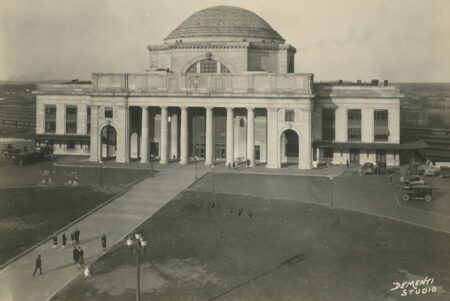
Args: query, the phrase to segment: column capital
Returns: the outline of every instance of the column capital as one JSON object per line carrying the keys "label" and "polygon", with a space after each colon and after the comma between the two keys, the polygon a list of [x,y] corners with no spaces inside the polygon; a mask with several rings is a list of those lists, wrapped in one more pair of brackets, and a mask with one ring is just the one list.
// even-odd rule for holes
{"label": "column capital", "polygon": [[148,106],[141,106],[142,109],[148,109],[150,107]]}
{"label": "column capital", "polygon": [[161,109],[167,109],[169,107],[167,106],[160,106]]}
{"label": "column capital", "polygon": [[180,106],[179,108],[182,110],[187,110],[188,108],[188,106]]}
{"label": "column capital", "polygon": [[275,108],[273,107],[267,107],[267,109],[266,107],[267,111],[277,111],[280,109],[276,107]]}
{"label": "column capital", "polygon": [[226,107],[226,110],[234,110],[234,107]]}
{"label": "column capital", "polygon": [[253,110],[251,111],[255,110],[255,107],[248,107],[245,109],[249,110]]}

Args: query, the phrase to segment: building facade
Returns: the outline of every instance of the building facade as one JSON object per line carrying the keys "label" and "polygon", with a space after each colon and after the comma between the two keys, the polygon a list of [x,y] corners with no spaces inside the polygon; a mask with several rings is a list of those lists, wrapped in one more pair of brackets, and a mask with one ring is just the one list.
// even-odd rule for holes
{"label": "building facade", "polygon": [[315,83],[312,73],[294,73],[295,48],[290,45],[264,20],[252,12],[236,7],[218,6],[199,11],[188,18],[167,37],[162,45],[149,45],[149,67],[145,73],[104,74],[93,73],[91,83],[43,84],[37,87],[36,137],[38,142],[53,145],[55,153],[89,155],[92,161],[115,159],[118,163],[139,160],[144,164],[156,158],[163,164],[173,160],[185,165],[193,158],[200,158],[208,165],[218,162],[229,164],[236,161],[247,162],[252,166],[264,162],[268,168],[279,168],[288,164],[297,164],[300,169],[311,169],[313,161],[328,161],[335,164],[381,162],[391,165],[399,165],[398,153],[400,122],[400,95],[398,87],[373,82],[369,84],[331,83]]}

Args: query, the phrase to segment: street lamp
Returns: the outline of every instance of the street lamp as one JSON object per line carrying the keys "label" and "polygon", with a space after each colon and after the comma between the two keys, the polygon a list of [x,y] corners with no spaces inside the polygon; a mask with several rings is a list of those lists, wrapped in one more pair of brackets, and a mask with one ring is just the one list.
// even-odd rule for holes
{"label": "street lamp", "polygon": [[197,181],[198,177],[198,166],[197,168],[198,161],[198,157],[196,156],[194,156],[195,164],[195,181]]}
{"label": "street lamp", "polygon": [[130,235],[128,238],[126,242],[127,245],[130,250],[133,249],[134,253],[136,253],[137,271],[137,278],[136,297],[136,301],[140,301],[140,255],[141,249],[144,254],[145,252],[145,248],[147,244],[147,243],[144,239],[144,238],[140,233],[136,233],[134,240]]}
{"label": "street lamp", "polygon": [[329,177],[330,181],[330,206],[332,209],[334,205],[333,202],[333,176],[331,176]]}
{"label": "street lamp", "polygon": [[154,175],[153,168],[153,160],[154,156],[152,153],[150,156],[150,161],[151,173],[151,177],[155,176]]}
{"label": "street lamp", "polygon": [[99,183],[100,187],[103,187],[103,168],[102,161],[99,161]]}
{"label": "street lamp", "polygon": [[214,181],[215,183],[214,178],[214,165],[211,165],[212,173],[212,191],[213,193],[215,192]]}

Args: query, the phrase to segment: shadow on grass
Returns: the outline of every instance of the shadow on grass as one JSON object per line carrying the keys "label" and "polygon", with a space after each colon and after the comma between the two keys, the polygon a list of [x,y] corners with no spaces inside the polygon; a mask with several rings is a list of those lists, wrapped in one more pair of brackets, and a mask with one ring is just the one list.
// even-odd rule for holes
{"label": "shadow on grass", "polygon": [[268,270],[263,272],[248,280],[242,283],[235,286],[228,290],[223,292],[216,296],[208,300],[211,301],[217,300],[223,296],[236,290],[252,282],[273,272],[285,266],[292,266],[306,259],[307,258],[306,253],[300,253],[298,254],[293,256],[287,259],[278,265]]}

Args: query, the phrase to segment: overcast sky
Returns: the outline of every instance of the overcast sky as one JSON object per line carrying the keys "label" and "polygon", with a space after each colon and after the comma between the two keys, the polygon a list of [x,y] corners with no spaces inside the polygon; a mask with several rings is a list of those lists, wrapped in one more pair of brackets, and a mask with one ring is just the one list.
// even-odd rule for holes
{"label": "overcast sky", "polygon": [[297,48],[296,61],[296,72],[312,72],[317,80],[355,80],[388,79],[392,81],[427,82],[450,82],[450,0],[229,0],[54,0],[0,0],[0,80],[18,79],[22,80],[71,79],[75,78],[90,79],[92,72],[141,72],[148,68],[147,44],[163,44],[163,39],[184,20],[196,11],[215,5],[231,5],[251,10],[267,21],[290,44]]}

